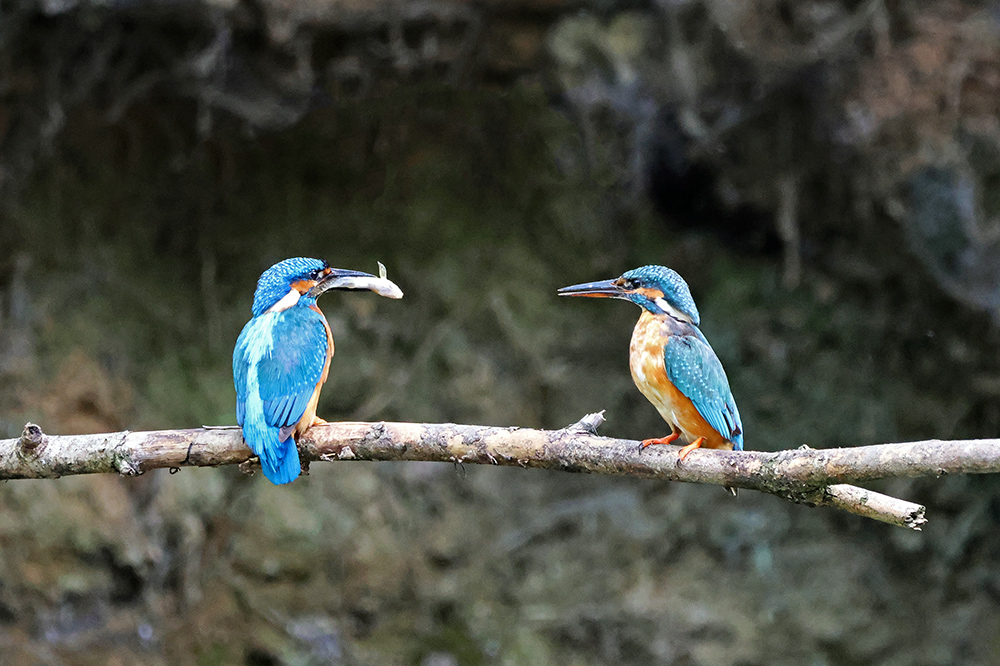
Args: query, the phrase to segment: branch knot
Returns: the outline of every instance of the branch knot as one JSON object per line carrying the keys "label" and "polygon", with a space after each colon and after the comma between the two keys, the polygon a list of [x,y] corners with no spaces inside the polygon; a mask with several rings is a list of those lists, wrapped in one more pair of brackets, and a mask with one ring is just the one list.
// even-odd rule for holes
{"label": "branch knot", "polygon": [[25,453],[32,454],[36,453],[36,448],[45,443],[46,437],[41,428],[36,424],[30,422],[25,424],[21,436],[18,441],[18,446],[21,451]]}

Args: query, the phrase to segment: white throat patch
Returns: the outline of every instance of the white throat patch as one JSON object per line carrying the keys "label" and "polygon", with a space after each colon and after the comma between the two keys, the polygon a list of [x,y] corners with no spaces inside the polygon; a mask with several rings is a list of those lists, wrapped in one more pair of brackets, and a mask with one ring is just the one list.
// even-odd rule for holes
{"label": "white throat patch", "polygon": [[689,324],[693,323],[691,317],[681,312],[674,307],[663,297],[658,297],[653,302],[661,309],[674,318]]}
{"label": "white throat patch", "polygon": [[295,288],[291,288],[288,293],[266,311],[267,312],[280,312],[296,305],[301,295]]}

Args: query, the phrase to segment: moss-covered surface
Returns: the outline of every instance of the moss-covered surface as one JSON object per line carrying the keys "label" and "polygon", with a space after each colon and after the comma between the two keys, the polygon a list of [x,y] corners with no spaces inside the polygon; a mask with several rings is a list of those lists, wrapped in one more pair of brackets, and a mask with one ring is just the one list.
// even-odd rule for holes
{"label": "moss-covered surface", "polygon": [[[627,303],[558,301],[555,288],[649,263],[669,264],[689,279],[710,339],[727,368],[753,450],[997,434],[998,335],[987,319],[951,303],[911,262],[892,224],[825,247],[808,262],[799,288],[783,288],[777,259],[745,252],[705,231],[679,231],[641,204],[623,205],[620,177],[587,152],[575,125],[531,86],[501,94],[413,86],[361,104],[323,108],[289,131],[250,138],[236,132],[199,143],[140,109],[110,128],[81,112],[59,153],[1,222],[0,284],[4,292],[2,435],[14,435],[28,418],[55,432],[181,427],[233,421],[230,347],[247,318],[255,279],[270,263],[295,254],[321,257],[340,267],[372,270],[380,259],[407,295],[399,303],[361,294],[331,294],[322,299],[338,348],[319,412],[328,419],[447,421],[559,428],[598,408],[609,410],[605,434],[639,438],[664,434],[664,424],[632,385],[626,362],[629,333],[638,312]],[[390,664],[987,664],[1000,662],[998,483],[987,477],[891,483],[890,492],[929,504],[930,527],[918,534],[748,493],[735,500],[715,488],[504,469],[465,469],[421,464],[329,465],[282,489],[232,469],[191,470],[130,480],[107,477],[8,483],[0,487],[0,647],[5,663]]]}

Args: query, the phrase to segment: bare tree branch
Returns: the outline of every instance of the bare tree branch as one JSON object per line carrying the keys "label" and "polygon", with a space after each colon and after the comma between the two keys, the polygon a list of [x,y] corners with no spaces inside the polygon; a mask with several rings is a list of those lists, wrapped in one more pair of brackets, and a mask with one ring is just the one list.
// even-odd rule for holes
{"label": "bare tree branch", "polygon": [[[679,447],[657,446],[640,451],[638,442],[596,436],[596,428],[604,419],[596,413],[567,428],[552,431],[471,425],[343,422],[313,427],[298,443],[303,461],[428,461],[501,465],[632,476],[727,486],[761,491],[811,506],[829,506],[885,522],[916,529],[926,522],[922,506],[845,484],[889,478],[1000,472],[1000,440],[929,441],[817,450],[805,447],[777,452],[695,450],[682,462],[678,460]],[[20,439],[0,440],[0,479],[53,478],[72,474],[117,473],[131,477],[158,468],[236,464],[249,470],[253,458],[235,427],[61,436],[46,436],[39,427],[28,423]]]}

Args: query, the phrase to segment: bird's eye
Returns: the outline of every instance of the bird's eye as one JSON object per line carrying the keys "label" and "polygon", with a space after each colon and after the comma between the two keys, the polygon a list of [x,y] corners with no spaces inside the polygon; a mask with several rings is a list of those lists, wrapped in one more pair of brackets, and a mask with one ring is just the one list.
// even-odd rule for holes
{"label": "bird's eye", "polygon": [[637,289],[639,286],[639,282],[635,279],[630,278],[625,280],[625,287],[629,289]]}

